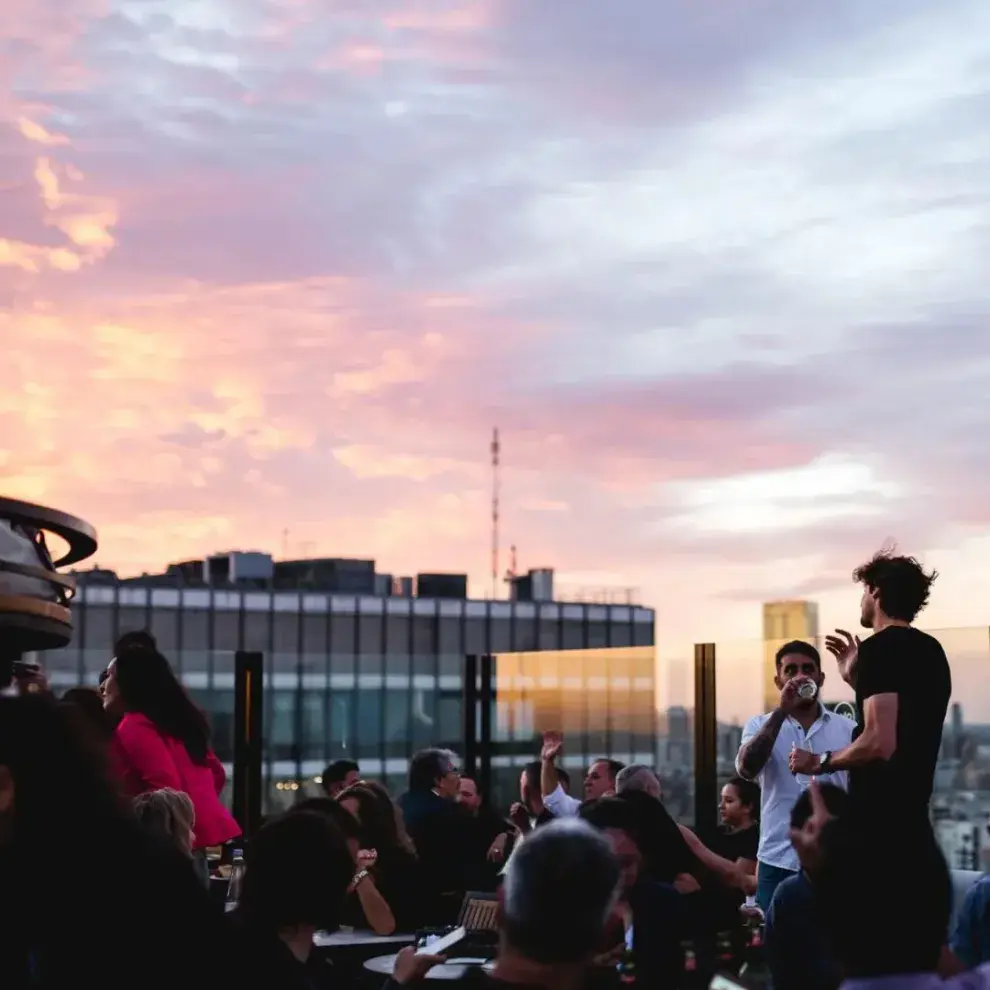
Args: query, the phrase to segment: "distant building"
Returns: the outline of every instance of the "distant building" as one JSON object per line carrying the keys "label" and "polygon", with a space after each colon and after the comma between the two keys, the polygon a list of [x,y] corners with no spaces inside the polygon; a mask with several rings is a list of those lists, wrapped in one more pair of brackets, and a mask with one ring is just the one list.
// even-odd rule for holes
{"label": "distant building", "polygon": [[411,753],[430,744],[464,750],[462,694],[465,655],[495,655],[498,706],[493,728],[495,792],[506,804],[518,791],[519,767],[539,753],[538,732],[560,727],[568,734],[567,755],[579,767],[595,756],[611,756],[627,762],[651,762],[656,751],[654,611],[638,606],[554,601],[551,571],[535,572],[510,601],[471,600],[465,575],[422,572],[414,579],[378,573],[374,561],[331,558],[277,561],[265,553],[233,551],[171,565],[163,573],[122,579],[108,570],[78,573],[79,591],[73,603],[76,636],[67,648],[45,654],[46,669],[56,690],[94,682],[111,658],[115,639],[125,631],[149,628],[190,692],[211,717],[215,750],[225,763],[232,759],[235,651],[252,650],[264,653],[264,774],[268,785],[265,806],[269,810],[335,758],[356,759],[364,772],[401,791]]}
{"label": "distant building", "polygon": [[763,681],[764,711],[769,711],[777,706],[780,693],[774,682],[775,674],[775,655],[784,644],[795,639],[815,643],[819,635],[818,608],[817,603],[801,600],[792,600],[763,603],[763,624],[764,658]]}

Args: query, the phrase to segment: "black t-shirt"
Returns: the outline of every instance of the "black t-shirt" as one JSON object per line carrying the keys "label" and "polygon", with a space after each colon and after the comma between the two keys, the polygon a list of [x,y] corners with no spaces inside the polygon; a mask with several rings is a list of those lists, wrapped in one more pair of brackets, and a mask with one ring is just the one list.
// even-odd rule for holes
{"label": "black t-shirt", "polygon": [[928,809],[946,714],[951,694],[951,673],[944,649],[935,638],[912,627],[890,626],[866,639],[860,646],[856,677],[856,700],[859,714],[854,739],[865,729],[864,702],[875,695],[894,694],[898,696],[897,738],[896,749],[890,761],[879,761],[849,770],[850,794],[854,808],[865,825],[898,821],[900,827],[913,821],[928,824]]}
{"label": "black t-shirt", "polygon": [[756,861],[759,842],[759,824],[754,824],[746,828],[734,831],[724,829],[720,830],[712,850],[732,863],[740,859]]}

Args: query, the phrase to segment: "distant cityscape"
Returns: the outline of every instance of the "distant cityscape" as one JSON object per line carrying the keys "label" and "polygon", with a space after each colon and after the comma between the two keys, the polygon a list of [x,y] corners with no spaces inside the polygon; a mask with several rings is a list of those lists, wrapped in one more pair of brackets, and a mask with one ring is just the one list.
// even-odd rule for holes
{"label": "distant cityscape", "polygon": [[[990,724],[978,722],[967,724],[962,703],[951,704],[944,731],[931,808],[935,831],[951,869],[982,870],[990,868]],[[664,783],[665,802],[673,816],[688,823],[693,818],[693,712],[687,705],[672,705],[660,714],[658,725],[658,768]],[[779,693],[773,682],[773,657],[780,645],[791,639],[819,640],[817,605],[811,601],[768,602],[763,606],[764,630],[762,683],[763,711],[771,710],[778,703]],[[724,782],[735,773],[735,758],[742,741],[742,724],[720,720],[717,727],[719,780]],[[685,701],[686,664],[678,664],[684,669],[669,671],[671,695]],[[953,662],[952,644],[944,644]],[[842,699],[827,700],[830,707]]]}

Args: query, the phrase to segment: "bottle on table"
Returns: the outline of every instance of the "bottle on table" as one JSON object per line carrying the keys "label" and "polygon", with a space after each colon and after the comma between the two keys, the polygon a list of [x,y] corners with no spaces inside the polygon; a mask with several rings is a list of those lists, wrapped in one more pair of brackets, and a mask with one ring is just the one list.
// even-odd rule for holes
{"label": "bottle on table", "polygon": [[750,981],[765,981],[769,979],[769,969],[766,958],[764,943],[765,916],[753,898],[747,897],[747,901],[743,908],[747,938],[743,956],[743,962],[738,974]]}
{"label": "bottle on table", "polygon": [[702,990],[707,987],[707,981],[701,969],[696,948],[694,941],[686,941],[681,944],[684,957],[683,977],[681,985],[684,990]]}
{"label": "bottle on table", "polygon": [[243,880],[246,869],[242,850],[234,849],[226,899],[226,909],[231,910],[237,905],[243,885]]}
{"label": "bottle on table", "polygon": [[636,985],[636,973],[634,949],[634,931],[631,924],[625,931],[625,946],[623,954],[617,966],[618,980],[620,985],[625,986]]}

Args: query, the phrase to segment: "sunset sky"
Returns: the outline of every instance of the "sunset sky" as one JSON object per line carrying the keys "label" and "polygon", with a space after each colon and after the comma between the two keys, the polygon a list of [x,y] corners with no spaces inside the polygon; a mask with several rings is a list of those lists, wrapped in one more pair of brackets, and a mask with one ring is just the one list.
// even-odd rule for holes
{"label": "sunset sky", "polygon": [[657,613],[661,653],[698,640],[759,637],[761,600],[787,595],[818,599],[824,625],[855,623],[858,597],[849,572],[890,537],[943,572],[925,622],[931,626],[990,624],[990,429],[990,338],[986,281],[990,216],[990,6],[983,0],[834,0],[830,4],[772,0],[2,0],[0,21],[0,492],[56,505],[92,520],[102,535],[98,562],[130,574],[222,548],[252,548],[299,554],[374,556],[383,571],[468,570],[475,597],[488,592],[491,427],[503,437],[503,567],[514,542],[521,567],[555,566],[563,586],[634,586]]}

